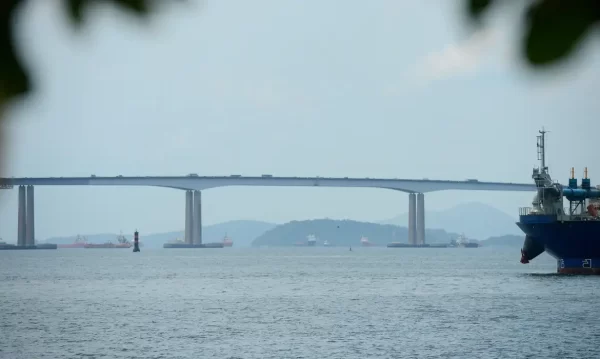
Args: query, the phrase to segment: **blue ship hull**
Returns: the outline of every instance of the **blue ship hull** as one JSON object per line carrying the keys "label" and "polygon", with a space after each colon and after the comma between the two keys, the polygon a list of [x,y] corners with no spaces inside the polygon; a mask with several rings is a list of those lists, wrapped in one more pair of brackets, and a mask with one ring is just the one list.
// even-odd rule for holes
{"label": "blue ship hull", "polygon": [[571,274],[600,274],[600,220],[557,221],[555,216],[531,215],[523,215],[517,224],[526,235],[525,241],[522,252],[522,262],[526,263],[545,251],[557,259],[557,272]]}

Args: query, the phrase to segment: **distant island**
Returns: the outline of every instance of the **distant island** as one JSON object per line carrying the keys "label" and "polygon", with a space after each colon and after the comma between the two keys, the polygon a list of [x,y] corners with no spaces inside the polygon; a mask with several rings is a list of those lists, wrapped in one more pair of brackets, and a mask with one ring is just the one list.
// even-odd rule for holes
{"label": "distant island", "polygon": [[[317,237],[316,245],[321,247],[326,239],[330,246],[361,246],[361,237],[366,236],[372,245],[385,246],[389,243],[394,242],[408,243],[408,228],[387,224],[381,224],[348,220],[316,219],[318,220],[294,221],[274,227],[258,237],[252,243],[253,247],[269,246],[293,246],[305,242],[308,235],[313,235]],[[442,229],[426,229],[426,243],[449,243],[451,239],[458,237],[457,233],[449,233]]]}
{"label": "distant island", "polygon": [[[294,246],[301,243],[306,243],[307,235],[313,235],[317,237],[316,246],[323,246],[326,239],[330,246],[361,246],[361,236],[367,237],[370,243],[377,246],[385,246],[389,243],[394,242],[408,243],[408,231],[407,227],[385,224],[380,224],[347,220],[316,219],[318,220],[294,221],[274,227],[256,238],[252,243],[253,247],[270,246]],[[508,235],[497,237],[492,237],[486,240],[478,240],[482,246],[513,246],[520,247],[523,243],[524,236]],[[460,234],[448,232],[442,229],[426,229],[426,243],[448,243]]]}

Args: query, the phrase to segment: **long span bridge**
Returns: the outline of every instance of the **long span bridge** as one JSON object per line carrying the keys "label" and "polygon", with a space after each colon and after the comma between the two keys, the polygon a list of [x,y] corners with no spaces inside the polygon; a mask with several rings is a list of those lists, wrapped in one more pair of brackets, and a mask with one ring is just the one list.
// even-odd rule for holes
{"label": "long span bridge", "polygon": [[425,210],[424,193],[437,191],[452,190],[513,191],[536,191],[535,184],[492,182],[484,182],[474,179],[470,179],[462,181],[418,179],[367,178],[333,177],[276,177],[271,175],[253,176],[232,175],[228,176],[199,176],[195,174],[185,176],[99,177],[95,176],[83,177],[0,178],[0,189],[12,189],[18,186],[18,246],[35,246],[34,203],[34,186],[143,186],[172,188],[185,191],[185,243],[202,244],[201,191],[213,188],[231,186],[277,186],[300,187],[354,187],[387,189],[405,192],[409,195],[409,212],[408,224],[410,244],[425,244]]}

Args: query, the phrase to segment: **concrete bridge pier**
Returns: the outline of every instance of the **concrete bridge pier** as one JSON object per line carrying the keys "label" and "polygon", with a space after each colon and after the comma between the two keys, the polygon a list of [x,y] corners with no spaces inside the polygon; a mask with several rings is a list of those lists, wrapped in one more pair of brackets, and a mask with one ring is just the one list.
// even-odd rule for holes
{"label": "concrete bridge pier", "polygon": [[424,197],[424,193],[418,193],[416,197],[417,201],[417,205],[416,228],[416,240],[417,244],[421,245],[425,244],[425,218]]}
{"label": "concrete bridge pier", "polygon": [[409,193],[409,201],[408,224],[408,244],[412,245],[416,245],[416,193]]}
{"label": "concrete bridge pier", "polygon": [[185,212],[185,221],[184,242],[187,244],[192,244],[193,242],[193,191],[187,189],[186,193]]}
{"label": "concrete bridge pier", "polygon": [[201,192],[196,190],[193,194],[193,211],[194,209],[193,218],[193,244],[202,244],[202,221],[201,198]]}
{"label": "concrete bridge pier", "polygon": [[17,245],[21,247],[26,245],[26,187],[22,185],[18,187],[18,230]]}
{"label": "concrete bridge pier", "polygon": [[34,208],[34,186],[28,185],[26,192],[27,199],[26,214],[26,246],[30,247],[35,245],[35,231]]}
{"label": "concrete bridge pier", "polygon": [[22,247],[31,247],[35,246],[35,239],[34,196],[34,186],[30,185],[20,185],[18,195],[18,223],[17,246]]}

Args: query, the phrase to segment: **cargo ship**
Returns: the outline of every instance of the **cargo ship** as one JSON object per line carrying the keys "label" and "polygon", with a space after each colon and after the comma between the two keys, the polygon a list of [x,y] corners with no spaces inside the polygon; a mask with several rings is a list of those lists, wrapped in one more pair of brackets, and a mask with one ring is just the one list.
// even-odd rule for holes
{"label": "cargo ship", "polygon": [[35,247],[37,249],[56,249],[58,248],[57,244],[47,243],[38,243],[40,244],[36,244]]}
{"label": "cargo ship", "polygon": [[427,248],[431,247],[430,244],[414,244],[399,242],[390,242],[392,243],[388,243],[387,246],[389,248]]}
{"label": "cargo ship", "polygon": [[58,248],[84,248],[84,247],[87,243],[87,238],[79,235],[77,235],[74,242],[69,244],[58,244]]}
{"label": "cargo ship", "polygon": [[124,237],[121,232],[117,237],[117,241],[118,243],[107,242],[102,244],[86,243],[83,248],[122,248],[120,249],[126,248],[130,248],[132,247],[132,243],[127,240],[125,236]]}
{"label": "cargo ship", "polygon": [[[532,178],[537,188],[537,192],[532,202],[532,207],[520,208],[518,227],[526,234],[521,253],[521,263],[527,263],[545,251],[557,260],[557,272],[568,274],[600,274],[600,185],[593,189],[585,167],[583,178],[579,186],[572,167],[568,186],[553,182],[545,162],[545,136],[546,132],[542,129],[537,137],[538,158],[541,166],[533,169]],[[564,197],[568,202],[568,208],[563,207]]]}
{"label": "cargo ship", "polygon": [[163,248],[169,249],[194,248],[223,248],[225,243],[221,242],[209,243],[197,244],[187,243],[183,240],[175,239],[163,244]]}

